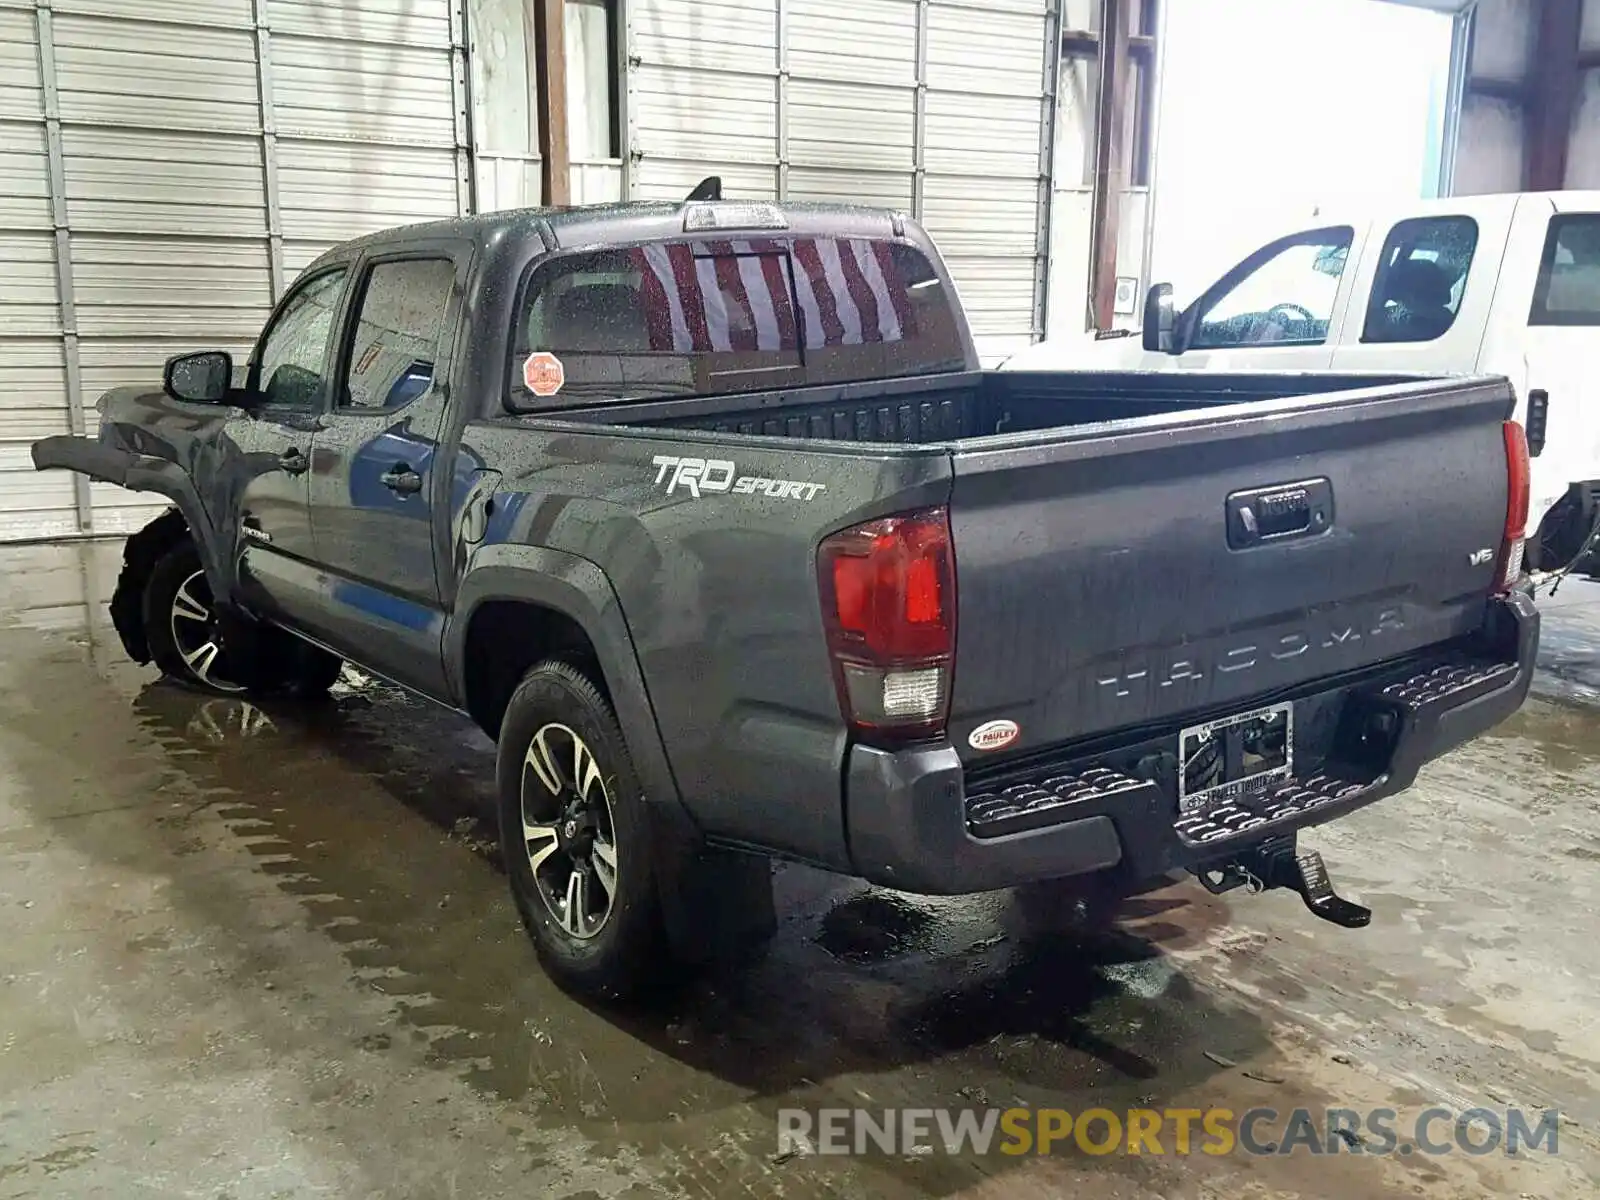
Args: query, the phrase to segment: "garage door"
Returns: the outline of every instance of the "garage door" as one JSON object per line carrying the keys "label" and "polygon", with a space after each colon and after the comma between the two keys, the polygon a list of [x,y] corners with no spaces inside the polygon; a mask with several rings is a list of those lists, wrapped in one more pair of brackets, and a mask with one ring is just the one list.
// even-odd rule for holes
{"label": "garage door", "polygon": [[721,174],[727,196],[860,202],[902,208],[923,220],[947,257],[985,355],[1000,356],[1031,341],[1039,328],[1044,215],[1041,211],[1044,85],[1055,20],[1047,0],[855,0],[844,6],[829,0],[638,0],[628,6],[628,135],[633,155],[630,188],[639,197],[681,197],[707,174]]}
{"label": "garage door", "polygon": [[162,362],[172,353],[209,345],[244,352],[268,309],[300,268],[330,243],[383,226],[466,211],[467,186],[460,23],[449,0],[142,0],[51,0],[37,4],[0,0],[0,265],[8,284],[0,298],[0,541],[135,529],[155,510],[147,497],[30,469],[27,442],[44,434],[82,430],[98,394],[115,385],[158,381]]}

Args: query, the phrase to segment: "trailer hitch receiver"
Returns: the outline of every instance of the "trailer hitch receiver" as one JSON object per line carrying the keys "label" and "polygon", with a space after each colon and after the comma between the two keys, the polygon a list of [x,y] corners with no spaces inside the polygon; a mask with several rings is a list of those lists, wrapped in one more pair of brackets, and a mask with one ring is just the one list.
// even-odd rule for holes
{"label": "trailer hitch receiver", "polygon": [[1314,850],[1298,851],[1293,835],[1261,843],[1221,865],[1206,866],[1196,870],[1196,875],[1209,891],[1220,894],[1242,886],[1254,894],[1277,887],[1296,891],[1314,915],[1345,928],[1364,928],[1371,922],[1372,910],[1336,894],[1321,854]]}

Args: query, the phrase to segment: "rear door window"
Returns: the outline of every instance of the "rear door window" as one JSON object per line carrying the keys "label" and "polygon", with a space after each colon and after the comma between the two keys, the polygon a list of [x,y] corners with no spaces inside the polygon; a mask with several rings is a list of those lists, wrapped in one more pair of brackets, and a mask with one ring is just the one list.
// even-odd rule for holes
{"label": "rear door window", "polygon": [[1396,224],[1386,239],[1379,262],[1362,336],[1363,343],[1412,343],[1432,341],[1450,330],[1460,309],[1479,236],[1477,221],[1467,215],[1407,219]]}
{"label": "rear door window", "polygon": [[1600,214],[1561,214],[1551,219],[1530,317],[1530,324],[1536,326],[1600,326]]}
{"label": "rear door window", "polygon": [[534,271],[518,307],[510,374],[511,406],[522,411],[617,401],[734,393],[964,369],[965,359],[959,321],[940,279],[922,253],[904,244],[858,239],[803,239],[675,242],[565,256]]}
{"label": "rear door window", "polygon": [[437,375],[441,333],[453,290],[455,271],[453,261],[443,258],[419,258],[379,262],[370,269],[363,289],[343,388],[336,407],[347,410],[373,412],[399,409],[430,389]]}

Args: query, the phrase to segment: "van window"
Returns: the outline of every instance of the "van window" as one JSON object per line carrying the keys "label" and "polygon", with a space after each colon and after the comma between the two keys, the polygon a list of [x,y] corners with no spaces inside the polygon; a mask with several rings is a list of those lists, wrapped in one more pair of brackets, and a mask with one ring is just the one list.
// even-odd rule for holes
{"label": "van window", "polygon": [[[861,239],[802,238],[660,244],[565,256],[535,270],[518,305],[510,374],[511,406],[521,411],[620,401],[740,392],[960,370],[966,366],[961,329],[951,298],[926,257],[909,245]],[[557,389],[547,364],[537,379],[524,373],[524,364],[552,355],[561,363],[561,381]]]}
{"label": "van window", "polygon": [[1316,345],[1326,340],[1354,232],[1348,226],[1305,233],[1259,252],[1254,265],[1247,259],[1231,282],[1226,278],[1202,301],[1191,349],[1211,349],[1263,345]]}
{"label": "van window", "polygon": [[1600,214],[1565,214],[1552,217],[1530,316],[1530,325],[1579,326],[1600,326]]}
{"label": "van window", "polygon": [[1414,343],[1432,341],[1451,329],[1460,308],[1478,240],[1478,223],[1467,215],[1407,219],[1392,228],[1383,246],[1361,339],[1365,343]]}

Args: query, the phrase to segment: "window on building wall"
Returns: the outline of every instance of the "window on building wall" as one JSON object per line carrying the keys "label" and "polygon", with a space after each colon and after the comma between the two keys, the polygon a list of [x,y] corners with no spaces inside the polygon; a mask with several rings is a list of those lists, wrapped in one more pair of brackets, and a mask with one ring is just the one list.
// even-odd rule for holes
{"label": "window on building wall", "polygon": [[574,165],[620,158],[620,132],[618,124],[617,0],[566,0],[564,20],[568,102],[569,154]]}
{"label": "window on building wall", "polygon": [[1478,239],[1477,221],[1464,215],[1409,219],[1396,224],[1387,236],[1381,255],[1362,336],[1364,343],[1411,343],[1435,340],[1450,329],[1460,308]]}

